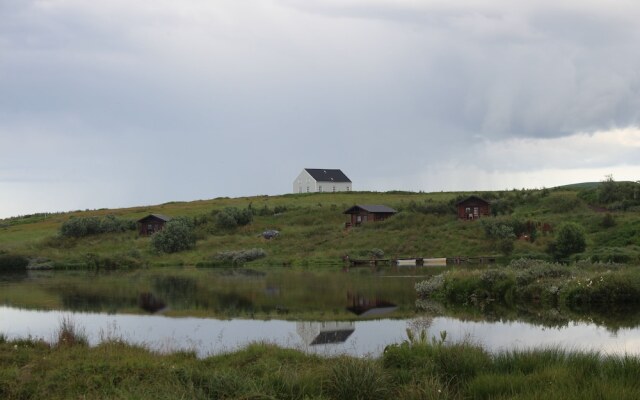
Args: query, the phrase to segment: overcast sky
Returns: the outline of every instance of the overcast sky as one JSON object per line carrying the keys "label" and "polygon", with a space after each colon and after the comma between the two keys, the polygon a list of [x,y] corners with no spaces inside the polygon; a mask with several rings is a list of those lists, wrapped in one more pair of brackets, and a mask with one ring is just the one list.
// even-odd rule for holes
{"label": "overcast sky", "polygon": [[207,0],[0,0],[0,218],[36,212],[155,204],[169,201],[288,193],[301,168],[340,168],[352,179],[354,190],[479,190],[544,187],[576,182],[601,180],[609,173],[617,180],[640,180],[640,3],[636,0],[518,0]]}

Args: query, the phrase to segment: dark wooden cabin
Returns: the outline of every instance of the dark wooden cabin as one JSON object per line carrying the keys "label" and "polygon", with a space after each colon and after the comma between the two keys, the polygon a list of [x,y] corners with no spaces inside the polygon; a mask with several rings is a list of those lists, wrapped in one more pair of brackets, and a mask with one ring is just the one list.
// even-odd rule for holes
{"label": "dark wooden cabin", "polygon": [[459,202],[456,204],[459,219],[472,220],[487,216],[490,216],[490,203],[477,196],[471,196]]}
{"label": "dark wooden cabin", "polygon": [[394,209],[384,205],[355,205],[344,212],[344,214],[351,214],[350,222],[347,222],[347,227],[354,226],[358,226],[363,223],[370,222],[383,221],[398,212]]}
{"label": "dark wooden cabin", "polygon": [[157,214],[151,214],[137,221],[138,230],[139,234],[143,236],[147,236],[151,235],[156,232],[160,231],[164,228],[165,224],[171,220],[171,218],[163,215]]}

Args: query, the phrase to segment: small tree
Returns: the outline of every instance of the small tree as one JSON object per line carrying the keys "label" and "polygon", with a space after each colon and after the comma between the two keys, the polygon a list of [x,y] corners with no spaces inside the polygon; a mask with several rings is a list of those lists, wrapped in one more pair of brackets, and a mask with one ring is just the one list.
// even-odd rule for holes
{"label": "small tree", "polygon": [[558,228],[555,240],[549,244],[548,251],[556,260],[561,260],[566,258],[573,254],[583,252],[586,248],[586,240],[584,231],[580,225],[573,223],[565,223]]}
{"label": "small tree", "polygon": [[152,247],[159,252],[172,253],[190,249],[194,247],[196,241],[192,221],[186,218],[176,218],[166,223],[166,224],[163,230],[154,234],[151,240]]}

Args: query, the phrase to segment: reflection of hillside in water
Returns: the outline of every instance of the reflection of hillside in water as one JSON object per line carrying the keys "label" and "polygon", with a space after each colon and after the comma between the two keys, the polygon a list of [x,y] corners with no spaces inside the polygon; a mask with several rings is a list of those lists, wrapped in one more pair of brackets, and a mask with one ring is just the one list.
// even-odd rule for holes
{"label": "reflection of hillside in water", "polygon": [[296,322],[296,329],[297,332],[303,340],[305,344],[311,346],[318,345],[344,343],[355,330],[355,323],[351,321],[341,321],[339,322],[332,321],[328,322]]}
{"label": "reflection of hillside in water", "polygon": [[587,307],[548,307],[538,304],[519,304],[515,306],[511,306],[495,302],[479,305],[460,305],[444,304],[434,300],[420,299],[416,301],[416,308],[432,316],[445,316],[454,317],[464,321],[511,322],[525,322],[530,324],[554,329],[565,328],[579,322],[593,324],[604,328],[610,332],[615,333],[621,329],[640,327],[640,306],[631,304],[614,306],[604,304]]}

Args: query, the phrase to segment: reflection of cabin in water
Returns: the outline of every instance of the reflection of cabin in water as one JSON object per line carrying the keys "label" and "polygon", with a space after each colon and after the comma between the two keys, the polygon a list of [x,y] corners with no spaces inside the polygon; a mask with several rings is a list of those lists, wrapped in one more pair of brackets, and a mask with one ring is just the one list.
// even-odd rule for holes
{"label": "reflection of cabin in water", "polygon": [[459,219],[472,220],[478,219],[478,218],[490,215],[490,203],[477,196],[471,196],[467,198],[456,203],[458,216]]}
{"label": "reflection of cabin in water", "polygon": [[334,322],[330,321],[328,322],[297,322],[297,332],[303,340],[305,344],[310,346],[317,345],[342,343],[346,341],[351,334],[355,331],[355,323],[352,321],[348,321]]}
{"label": "reflection of cabin in water", "polygon": [[354,226],[359,226],[360,224],[372,221],[383,221],[398,212],[394,209],[384,205],[355,205],[344,212],[344,214],[350,214],[350,220],[347,224],[347,227]]}
{"label": "reflection of cabin in water", "polygon": [[165,224],[171,220],[171,217],[166,216],[158,214],[151,214],[137,221],[138,230],[139,234],[143,236],[147,236],[151,235],[156,232],[160,231],[164,228]]}
{"label": "reflection of cabin in water", "polygon": [[397,309],[397,305],[374,296],[372,298],[364,296],[358,293],[355,294],[347,293],[347,298],[350,304],[347,310],[363,318],[382,315],[395,311]]}

